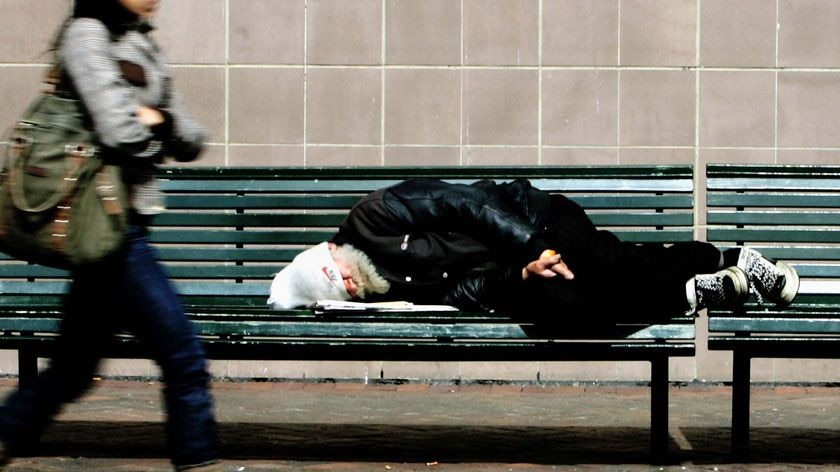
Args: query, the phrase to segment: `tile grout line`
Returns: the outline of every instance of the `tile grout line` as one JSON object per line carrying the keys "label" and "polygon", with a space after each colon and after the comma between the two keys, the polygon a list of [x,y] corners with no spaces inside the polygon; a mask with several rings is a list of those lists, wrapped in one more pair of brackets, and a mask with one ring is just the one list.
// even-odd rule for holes
{"label": "tile grout line", "polygon": [[617,21],[616,62],[616,147],[616,152],[615,159],[618,166],[621,162],[621,76],[622,72],[621,65],[621,26],[622,4],[621,0],[617,0]]}
{"label": "tile grout line", "polygon": [[464,27],[465,23],[464,18],[465,14],[464,5],[464,0],[460,0],[460,22],[459,55],[459,70],[460,76],[459,85],[460,89],[459,120],[459,165],[463,167],[465,158],[464,151],[466,146],[465,139],[465,129],[466,125],[465,120],[465,100],[466,88],[465,81],[468,80],[464,65]]}
{"label": "tile grout line", "polygon": [[225,32],[224,37],[225,47],[224,88],[224,157],[224,163],[226,167],[230,167],[230,145],[231,141],[230,136],[230,96],[231,98],[230,65],[231,61],[230,56],[230,0],[226,0],[223,7],[225,10],[224,14],[225,18]]}
{"label": "tile grout line", "polygon": [[700,72],[701,58],[700,48],[701,42],[701,20],[702,16],[701,11],[701,0],[696,0],[696,8],[695,49],[695,128],[694,151],[694,183],[695,187],[694,194],[694,240],[700,240],[700,220],[701,206],[698,202],[700,195],[701,182],[705,177],[700,175],[699,169],[701,169],[700,147],[701,121],[701,76]]}
{"label": "tile grout line", "polygon": [[538,92],[537,115],[537,165],[540,166],[543,164],[543,100],[544,99],[543,92],[543,31],[544,22],[543,18],[544,12],[544,4],[543,0],[539,0],[538,9],[538,26],[537,30],[538,38]]}
{"label": "tile grout line", "polygon": [[304,9],[303,28],[303,85],[302,83],[303,119],[303,163],[304,167],[308,167],[308,96],[307,98],[309,76],[308,78],[308,17],[309,13],[308,8],[308,1],[304,0],[303,5]]}
{"label": "tile grout line", "polygon": [[775,31],[775,46],[774,57],[775,61],[774,80],[775,84],[774,97],[774,145],[773,149],[774,155],[774,163],[778,164],[779,133],[779,32],[780,28],[779,5],[780,0],[776,0]]}
{"label": "tile grout line", "polygon": [[381,5],[381,29],[380,62],[381,73],[380,76],[380,131],[380,165],[385,166],[385,153],[386,145],[385,132],[386,108],[385,104],[386,96],[386,50],[387,46],[386,42],[387,6],[387,0],[382,0]]}

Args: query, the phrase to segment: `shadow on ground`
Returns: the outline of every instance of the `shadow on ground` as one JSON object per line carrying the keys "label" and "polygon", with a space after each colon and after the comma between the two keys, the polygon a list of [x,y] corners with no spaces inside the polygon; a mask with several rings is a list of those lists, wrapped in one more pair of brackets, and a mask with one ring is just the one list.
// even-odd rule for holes
{"label": "shadow on ground", "polygon": [[[412,462],[441,462],[460,463],[483,462],[550,464],[648,464],[652,462],[649,450],[649,430],[640,428],[580,427],[504,427],[367,424],[363,425],[258,423],[226,423],[220,425],[221,453],[227,459],[250,460]],[[840,430],[781,428],[757,428],[752,430],[752,447],[749,455],[733,456],[729,450],[729,428],[684,428],[672,432],[669,457],[655,462],[704,464],[794,462],[808,464],[840,464]],[[36,455],[102,458],[136,458],[165,457],[164,429],[160,423],[142,422],[63,421],[53,425]]]}

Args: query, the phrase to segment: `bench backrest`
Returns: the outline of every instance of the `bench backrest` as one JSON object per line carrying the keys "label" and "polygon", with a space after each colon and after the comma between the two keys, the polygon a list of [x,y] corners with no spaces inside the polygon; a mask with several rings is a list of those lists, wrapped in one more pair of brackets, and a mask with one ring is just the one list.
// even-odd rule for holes
{"label": "bench backrest", "polygon": [[[758,307],[748,303],[747,308],[753,320],[750,326],[726,313],[710,312],[710,331],[735,331],[739,328],[766,332],[840,332],[840,324],[827,318],[840,318],[840,166],[730,165],[711,165],[707,165],[707,240],[722,245],[746,245],[754,247],[769,257],[790,262],[801,276],[800,294],[792,306],[781,311],[771,306]],[[803,317],[809,318],[801,322],[794,320]],[[761,314],[762,322],[755,318]]]}
{"label": "bench backrest", "polygon": [[[588,210],[597,225],[616,231],[622,238],[634,241],[674,242],[693,239],[693,173],[689,166],[605,166],[601,167],[563,167],[487,168],[481,167],[385,168],[167,168],[161,171],[162,186],[167,196],[168,211],[155,219],[151,237],[187,304],[196,306],[252,309],[264,307],[271,278],[302,249],[330,238],[350,208],[362,195],[410,177],[434,177],[456,182],[470,182],[485,178],[499,180],[529,178],[537,188],[567,194]],[[66,272],[13,260],[3,254],[0,265],[0,307],[54,305],[66,288]]]}

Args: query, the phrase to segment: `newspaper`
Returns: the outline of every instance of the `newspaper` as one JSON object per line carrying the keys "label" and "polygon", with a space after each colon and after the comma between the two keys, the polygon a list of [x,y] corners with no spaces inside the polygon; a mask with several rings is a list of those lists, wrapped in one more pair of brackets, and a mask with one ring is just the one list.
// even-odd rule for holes
{"label": "newspaper", "polygon": [[360,302],[333,300],[318,300],[314,306],[316,312],[358,311],[373,312],[426,312],[459,311],[456,307],[445,305],[422,305],[416,304],[406,301],[395,301],[368,303]]}

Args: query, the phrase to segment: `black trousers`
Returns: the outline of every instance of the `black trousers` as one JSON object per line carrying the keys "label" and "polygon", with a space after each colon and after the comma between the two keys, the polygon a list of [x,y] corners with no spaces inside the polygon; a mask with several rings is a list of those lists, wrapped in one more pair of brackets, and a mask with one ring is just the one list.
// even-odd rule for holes
{"label": "black trousers", "polygon": [[712,244],[696,241],[671,244],[640,244],[620,241],[612,232],[597,229],[581,207],[562,195],[552,195],[549,210],[537,221],[545,230],[545,238],[552,243],[575,275],[574,280],[567,280],[559,276],[549,279],[533,277],[525,285],[526,294],[521,294],[549,317],[565,311],[579,310],[590,312],[597,310],[600,318],[613,315],[627,316],[628,312],[638,312],[640,318],[646,319],[678,315],[688,310],[685,283],[696,274],[713,273],[721,267],[721,252]]}

